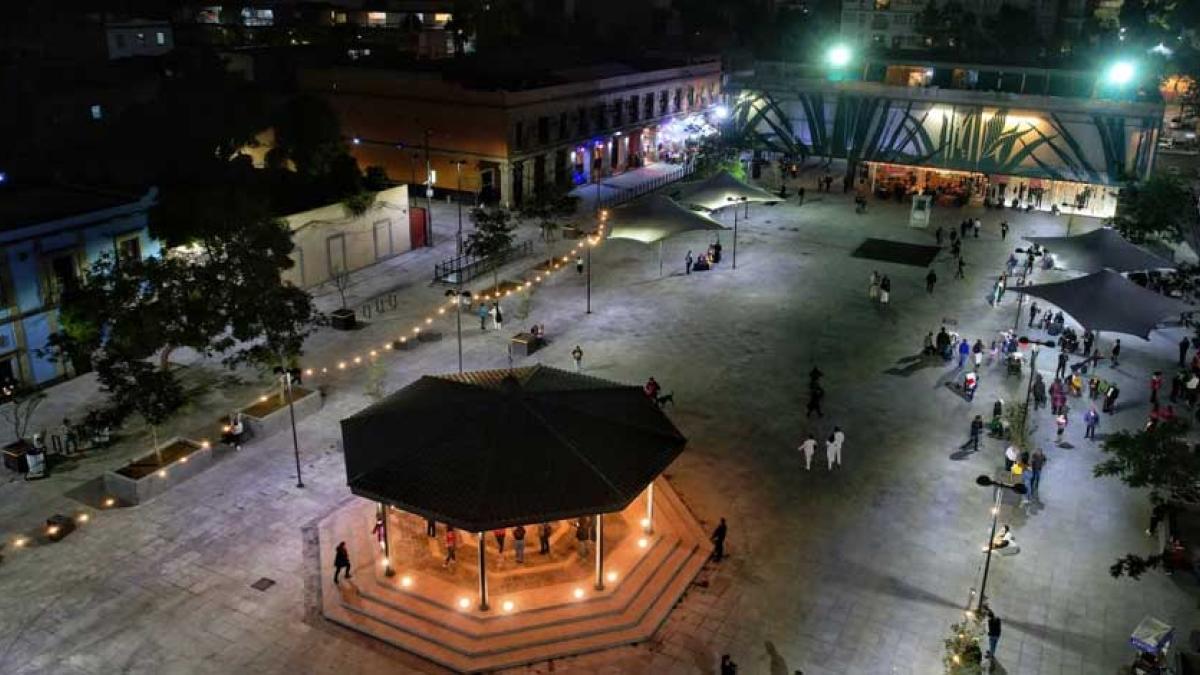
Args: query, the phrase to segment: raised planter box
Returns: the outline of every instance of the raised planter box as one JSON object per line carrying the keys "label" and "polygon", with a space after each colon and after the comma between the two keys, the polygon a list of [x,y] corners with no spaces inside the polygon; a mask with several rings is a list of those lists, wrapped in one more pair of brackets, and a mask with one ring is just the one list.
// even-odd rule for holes
{"label": "raised planter box", "polygon": [[[253,438],[261,438],[282,430],[290,425],[287,401],[276,392],[262,400],[241,410],[243,422],[248,428]],[[318,392],[301,387],[292,387],[294,413],[298,421],[320,409],[321,405],[321,398]]]}
{"label": "raised planter box", "polygon": [[213,462],[212,448],[195,441],[175,436],[160,446],[162,461],[161,465],[155,453],[143,456],[119,469],[105,473],[104,478],[106,493],[117,498],[123,503],[140,504],[168,490],[175,485],[207,469]]}
{"label": "raised planter box", "polygon": [[355,311],[343,308],[330,312],[330,326],[337,330],[353,330],[357,324]]}

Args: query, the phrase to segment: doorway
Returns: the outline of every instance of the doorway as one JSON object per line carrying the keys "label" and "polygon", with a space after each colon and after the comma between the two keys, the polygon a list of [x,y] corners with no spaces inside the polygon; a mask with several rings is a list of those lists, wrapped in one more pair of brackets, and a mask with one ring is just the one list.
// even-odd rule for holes
{"label": "doorway", "polygon": [[381,260],[391,256],[393,252],[393,245],[390,219],[379,220],[373,223],[373,234],[375,249],[375,260]]}

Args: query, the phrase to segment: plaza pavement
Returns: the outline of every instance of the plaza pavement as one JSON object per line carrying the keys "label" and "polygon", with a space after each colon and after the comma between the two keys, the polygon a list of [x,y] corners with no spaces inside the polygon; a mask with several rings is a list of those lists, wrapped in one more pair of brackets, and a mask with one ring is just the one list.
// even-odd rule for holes
{"label": "plaza pavement", "polygon": [[[958,459],[972,414],[990,414],[994,398],[1017,399],[1024,383],[987,370],[973,405],[942,386],[955,373],[937,363],[905,368],[924,336],[949,317],[966,337],[989,339],[1013,321],[1015,294],[994,310],[983,299],[1007,252],[1025,234],[1062,234],[1067,219],[1004,211],[1012,228],[1007,243],[998,238],[999,213],[982,211],[984,235],[966,242],[967,280],[956,282],[947,256],[935,263],[941,281],[931,297],[923,289],[926,270],[848,257],[865,236],[932,243],[932,234],[908,228],[905,209],[873,202],[869,214],[854,215],[849,196],[817,194],[809,187],[805,206],[754,207],[740,228],[738,269],[682,275],[683,254],[704,249],[710,236],[700,233],[667,242],[668,277],[658,279],[656,252],[633,242],[609,241],[594,256],[593,315],[583,315],[583,279],[567,269],[524,305],[509,303],[509,326],[503,335],[464,321],[464,356],[467,369],[504,366],[507,336],[534,321],[545,323],[552,344],[525,361],[570,368],[571,347],[581,344],[587,373],[637,384],[652,374],[677,401],[668,412],[692,442],[667,475],[697,516],[710,527],[722,515],[729,520],[728,559],[707,569],[650,643],[521,668],[531,672],[612,673],[712,673],[721,653],[731,653],[744,673],[939,673],[943,640],[977,580],[991,497],[972,480],[1001,466],[1001,444],[988,438],[981,453]],[[300,424],[305,489],[295,488],[288,433],[260,440],[142,507],[97,512],[66,496],[120,457],[91,458],[45,482],[0,484],[0,534],[7,543],[51,513],[88,510],[93,519],[61,543],[0,551],[0,673],[433,673],[438,668],[365,637],[328,624],[316,614],[317,573],[314,523],[347,498],[336,421],[368,404],[360,369],[329,378],[326,407]],[[1067,448],[1051,448],[1052,426],[1044,409],[1035,435],[1050,455],[1041,490],[1044,507],[1001,514],[1014,527],[1020,555],[994,559],[988,595],[1006,623],[998,654],[1003,673],[1071,675],[1111,674],[1129,660],[1128,634],[1145,613],[1166,619],[1185,637],[1197,621],[1194,580],[1151,573],[1138,582],[1110,579],[1107,566],[1125,551],[1149,552],[1146,497],[1113,481],[1090,478],[1099,450],[1083,439],[1082,408],[1074,398]],[[439,248],[377,268],[362,293],[400,285],[400,307],[359,332],[315,335],[306,364],[364,350],[411,324],[444,290],[428,284],[429,270],[448,242],[441,229]],[[1145,419],[1148,372],[1172,364],[1179,330],[1169,328],[1147,341],[1123,338],[1120,410],[1101,421],[1101,434]],[[385,358],[389,392],[424,374],[456,368],[453,334],[439,342]],[[843,468],[827,472],[822,448],[808,474],[796,447],[807,430],[826,437],[834,423],[846,430]],[[825,372],[825,418],[804,419],[807,373],[815,363]],[[867,300],[867,277],[873,268],[892,277],[894,302],[885,308]],[[954,225],[964,212],[938,209],[933,222]],[[277,582],[263,593],[249,587],[262,576]],[[1042,356],[1041,370],[1050,375],[1054,359]],[[1076,232],[1096,225],[1079,218]]]}

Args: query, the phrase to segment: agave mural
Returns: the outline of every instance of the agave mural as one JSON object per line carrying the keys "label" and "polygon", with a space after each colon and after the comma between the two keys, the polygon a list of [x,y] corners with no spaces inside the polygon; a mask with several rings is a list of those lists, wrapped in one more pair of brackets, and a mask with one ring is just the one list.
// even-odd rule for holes
{"label": "agave mural", "polygon": [[[1069,125],[1055,112],[1035,117],[1015,114],[1007,108],[935,105],[929,103],[837,93],[829,101],[823,92],[800,92],[795,96],[794,115],[766,92],[745,92],[734,107],[734,134],[745,146],[803,157],[847,158],[852,171],[861,160],[935,166],[949,169],[1116,185],[1127,179],[1130,173],[1143,174],[1148,171],[1155,123],[1154,119],[1141,119],[1134,139],[1127,138],[1127,118],[1093,115],[1089,124],[1099,136],[1100,152],[1087,152],[1071,131],[1081,132],[1079,121]],[[1131,140],[1136,144],[1133,165],[1128,164],[1127,151]]]}

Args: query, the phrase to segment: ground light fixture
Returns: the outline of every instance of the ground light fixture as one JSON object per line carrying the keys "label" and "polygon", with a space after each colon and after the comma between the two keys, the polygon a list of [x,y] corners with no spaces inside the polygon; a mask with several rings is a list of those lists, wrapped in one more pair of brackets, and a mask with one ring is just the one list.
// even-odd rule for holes
{"label": "ground light fixture", "polygon": [[848,65],[852,57],[852,53],[849,47],[843,44],[839,44],[831,47],[826,54],[826,59],[829,64],[837,69]]}
{"label": "ground light fixture", "polygon": [[583,599],[585,595],[585,591],[582,588],[576,587],[573,592],[573,597],[578,600],[579,599]]}
{"label": "ground light fixture", "polygon": [[458,600],[458,607],[463,610],[469,609],[471,603],[469,598],[463,597]]}
{"label": "ground light fixture", "polygon": [[1136,71],[1135,65],[1131,62],[1126,60],[1121,60],[1110,65],[1106,73],[1106,78],[1109,83],[1116,86],[1123,86],[1129,84],[1134,78]]}
{"label": "ground light fixture", "polygon": [[400,583],[402,587],[407,588],[411,587],[413,583],[413,580],[411,576],[406,575],[401,578]]}
{"label": "ground light fixture", "polygon": [[510,600],[506,600],[502,605],[502,610],[507,613],[511,613],[515,608],[514,602]]}

